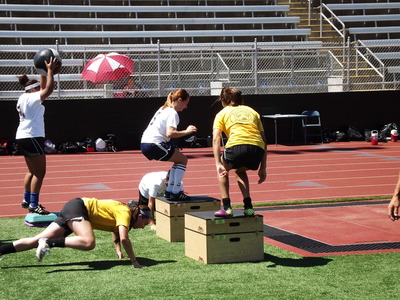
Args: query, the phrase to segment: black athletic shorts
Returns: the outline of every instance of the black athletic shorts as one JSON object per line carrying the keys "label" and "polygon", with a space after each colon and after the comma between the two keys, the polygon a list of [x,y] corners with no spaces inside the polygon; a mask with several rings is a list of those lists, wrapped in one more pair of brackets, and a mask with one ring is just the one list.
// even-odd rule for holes
{"label": "black athletic shorts", "polygon": [[84,203],[83,199],[77,198],[67,202],[61,210],[58,217],[53,221],[61,227],[65,229],[65,236],[71,235],[72,231],[67,224],[68,221],[80,221],[85,220],[89,221],[88,211]]}
{"label": "black athletic shorts", "polygon": [[229,166],[233,169],[237,169],[245,167],[250,170],[257,170],[262,160],[265,150],[260,147],[254,145],[244,144],[242,145],[236,145],[225,149],[223,154],[223,158]]}
{"label": "black athletic shorts", "polygon": [[148,206],[149,202],[149,199],[143,196],[140,192],[139,190],[139,198],[138,205],[144,205]]}
{"label": "black athletic shorts", "polygon": [[21,153],[22,154],[27,157],[32,157],[40,155],[45,154],[44,149],[44,144],[45,138],[43,137],[32,137],[34,138],[29,138],[17,139],[16,141],[18,148],[18,149]]}
{"label": "black athletic shorts", "polygon": [[144,155],[150,160],[167,161],[171,158],[175,150],[175,147],[173,143],[169,142],[163,142],[161,143],[141,143],[141,150]]}

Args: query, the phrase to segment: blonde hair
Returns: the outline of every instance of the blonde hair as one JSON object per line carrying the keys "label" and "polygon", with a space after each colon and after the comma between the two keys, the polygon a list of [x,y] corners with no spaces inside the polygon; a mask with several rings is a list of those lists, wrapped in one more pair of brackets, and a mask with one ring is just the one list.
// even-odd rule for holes
{"label": "blonde hair", "polygon": [[184,89],[179,89],[173,92],[172,91],[168,94],[167,99],[162,108],[163,109],[167,107],[173,107],[173,104],[174,102],[179,100],[180,98],[183,102],[184,101],[188,100],[190,96],[188,92]]}

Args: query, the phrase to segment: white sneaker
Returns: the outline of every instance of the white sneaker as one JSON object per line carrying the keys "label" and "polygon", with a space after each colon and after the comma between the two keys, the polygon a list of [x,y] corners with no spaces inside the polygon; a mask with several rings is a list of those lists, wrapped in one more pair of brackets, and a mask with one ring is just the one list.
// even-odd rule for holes
{"label": "white sneaker", "polygon": [[50,254],[50,248],[48,244],[47,243],[48,238],[40,238],[38,242],[38,246],[36,252],[36,256],[38,260],[38,261],[42,261],[43,257],[47,254]]}

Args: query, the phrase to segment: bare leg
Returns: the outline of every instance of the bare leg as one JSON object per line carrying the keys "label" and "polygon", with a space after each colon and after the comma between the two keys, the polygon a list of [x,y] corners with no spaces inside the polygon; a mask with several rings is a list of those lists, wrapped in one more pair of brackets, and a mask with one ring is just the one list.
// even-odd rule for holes
{"label": "bare leg", "polygon": [[228,173],[231,169],[229,165],[227,164],[226,163],[222,156],[221,158],[222,164],[223,164],[226,171],[226,175],[224,176],[218,176],[219,187],[221,194],[222,198],[230,198],[229,189],[229,173]]}
{"label": "bare leg", "polygon": [[42,232],[34,237],[27,238],[23,238],[16,241],[13,244],[17,252],[24,251],[35,248],[38,246],[38,242],[40,238],[59,238],[64,236],[64,234],[65,230],[57,224],[53,222]]}
{"label": "bare leg", "polygon": [[173,154],[169,160],[170,161],[178,164],[187,165],[188,161],[187,157],[183,154],[177,149],[176,148]]}
{"label": "bare leg", "polygon": [[65,238],[65,247],[73,248],[80,250],[87,250],[85,251],[91,250],[95,248],[95,238],[92,227],[90,222],[85,220],[80,221],[68,221],[68,225],[75,234],[75,236]]}
{"label": "bare leg", "polygon": [[250,187],[248,177],[246,171],[248,169],[244,168],[240,168],[242,169],[237,169],[235,173],[236,173],[236,177],[238,184],[239,187],[243,196],[243,198],[246,198],[250,197]]}
{"label": "bare leg", "polygon": [[46,172],[46,156],[44,155],[40,155],[32,157],[24,157],[29,170],[25,177],[24,183],[25,189],[31,191],[31,193],[40,193],[42,185]]}

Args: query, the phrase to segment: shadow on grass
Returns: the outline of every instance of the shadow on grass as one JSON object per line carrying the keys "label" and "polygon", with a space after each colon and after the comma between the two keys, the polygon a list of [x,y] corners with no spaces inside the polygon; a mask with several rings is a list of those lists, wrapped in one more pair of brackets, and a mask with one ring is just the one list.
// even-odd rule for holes
{"label": "shadow on grass", "polygon": [[272,268],[277,266],[294,267],[305,268],[309,267],[324,266],[328,264],[330,262],[334,260],[320,257],[303,257],[299,259],[289,258],[282,258],[278,257],[268,254],[264,253],[264,261],[269,261],[273,263],[273,265],[269,265],[268,268]]}
{"label": "shadow on grass", "polygon": [[[48,264],[32,265],[9,267],[3,267],[0,269],[7,269],[30,268],[40,268],[44,267],[51,268],[64,268],[62,269],[57,269],[46,272],[47,273],[51,273],[75,271],[96,271],[107,270],[117,266],[130,266],[131,262],[128,260],[105,260],[101,261],[76,262],[57,264]],[[159,264],[170,263],[174,263],[177,262],[173,260],[169,260],[157,261],[152,259],[146,258],[138,258],[138,261],[143,265],[149,267],[154,266]],[[78,267],[80,266],[87,266],[87,268],[67,268],[70,267]]]}

